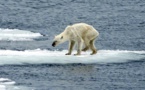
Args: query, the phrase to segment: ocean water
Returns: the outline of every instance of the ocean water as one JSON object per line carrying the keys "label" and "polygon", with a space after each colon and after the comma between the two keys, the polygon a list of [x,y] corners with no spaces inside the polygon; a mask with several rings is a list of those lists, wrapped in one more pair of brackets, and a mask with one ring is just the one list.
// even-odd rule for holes
{"label": "ocean water", "polygon": [[[145,24],[145,0],[0,0],[0,90],[145,90]],[[99,31],[100,35],[95,44],[98,50],[98,54],[91,56],[90,51],[86,52],[82,52],[82,56],[66,56],[65,53],[67,52],[68,42],[62,44],[56,47],[55,48],[51,46],[54,36],[60,33],[64,30],[66,26],[74,23],[78,23],[81,22],[87,23],[95,27]],[[76,53],[75,49],[72,53]]]}

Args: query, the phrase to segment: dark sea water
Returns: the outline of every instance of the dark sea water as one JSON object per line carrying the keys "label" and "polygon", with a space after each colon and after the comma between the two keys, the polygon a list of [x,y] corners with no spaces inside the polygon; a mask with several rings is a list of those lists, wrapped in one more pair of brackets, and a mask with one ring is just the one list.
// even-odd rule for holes
{"label": "dark sea water", "polygon": [[[0,90],[145,90],[145,0],[0,0]],[[82,58],[76,57],[69,57],[67,62],[67,57],[63,56],[62,58],[61,54],[65,54],[65,50],[67,50],[67,42],[55,48],[51,46],[54,36],[60,33],[67,27],[65,26],[81,22],[87,23],[95,27],[99,31],[100,35],[98,39],[95,44],[99,51],[98,56],[94,56],[92,57],[83,55]],[[67,63],[70,59],[71,63]],[[56,57],[58,53],[60,56]],[[55,52],[56,49],[59,52]]]}

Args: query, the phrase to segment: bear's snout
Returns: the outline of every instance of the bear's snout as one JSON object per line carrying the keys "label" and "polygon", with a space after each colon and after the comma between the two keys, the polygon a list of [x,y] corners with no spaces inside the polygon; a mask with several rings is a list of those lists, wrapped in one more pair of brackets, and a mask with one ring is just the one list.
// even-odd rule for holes
{"label": "bear's snout", "polygon": [[54,47],[56,46],[56,42],[58,41],[54,41],[52,44],[53,48]]}

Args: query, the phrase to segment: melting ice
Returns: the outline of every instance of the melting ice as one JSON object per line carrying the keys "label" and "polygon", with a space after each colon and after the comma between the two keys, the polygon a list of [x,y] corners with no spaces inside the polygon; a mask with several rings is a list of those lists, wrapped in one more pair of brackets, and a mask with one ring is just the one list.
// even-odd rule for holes
{"label": "melting ice", "polygon": [[40,33],[34,33],[30,31],[23,30],[13,29],[4,29],[0,28],[0,40],[3,41],[30,41],[36,38],[38,38],[42,36]]}
{"label": "melting ice", "polygon": [[[68,51],[66,50],[60,51],[56,51],[42,50],[38,49],[36,50],[28,50],[22,51],[4,50],[0,50],[0,65],[11,64],[63,64],[76,63],[89,64],[96,63],[100,64],[105,63],[118,63],[130,61],[135,60],[140,60],[145,59],[145,51],[134,51],[116,50],[99,50],[97,54],[95,55],[90,55],[89,56],[90,52],[83,52],[82,55],[78,56],[70,55],[68,56],[64,54]],[[76,52],[75,50],[74,53]]]}

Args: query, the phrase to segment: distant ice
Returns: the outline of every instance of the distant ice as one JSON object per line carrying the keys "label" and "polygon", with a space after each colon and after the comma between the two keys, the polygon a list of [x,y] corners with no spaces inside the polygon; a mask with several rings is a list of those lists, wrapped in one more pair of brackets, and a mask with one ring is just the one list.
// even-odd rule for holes
{"label": "distant ice", "polygon": [[34,33],[30,31],[23,30],[13,29],[4,29],[0,28],[0,40],[3,41],[30,41],[36,38],[38,38],[42,36],[40,33]]}
{"label": "distant ice", "polygon": [[[0,90],[11,90],[9,89],[8,88],[8,87],[12,87],[15,83],[15,82],[9,79],[5,78],[0,78]],[[13,89],[12,88],[12,90],[13,90]]]}
{"label": "distant ice", "polygon": [[4,78],[0,78],[0,90],[34,90],[27,87],[22,86],[18,86],[14,85],[17,83],[16,82],[11,80],[12,79]]}
{"label": "distant ice", "polygon": [[9,79],[5,78],[0,78],[0,84],[5,85],[11,85],[15,84],[15,82]]}
{"label": "distant ice", "polygon": [[0,90],[6,90],[6,87],[4,85],[0,85]]}
{"label": "distant ice", "polygon": [[[11,64],[65,64],[76,63],[89,64],[93,64],[98,63],[98,64],[115,63],[120,63],[135,60],[140,60],[145,58],[145,51],[137,51],[113,50],[99,50],[97,54],[95,55],[90,55],[89,56],[90,52],[83,52],[82,55],[78,56],[70,55],[68,56],[64,54],[68,51],[65,50],[61,51],[56,51],[42,50],[38,49],[36,50],[30,50],[20,51],[4,50],[0,50],[0,65]],[[75,50],[74,52],[76,52]]]}

